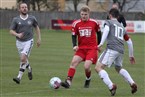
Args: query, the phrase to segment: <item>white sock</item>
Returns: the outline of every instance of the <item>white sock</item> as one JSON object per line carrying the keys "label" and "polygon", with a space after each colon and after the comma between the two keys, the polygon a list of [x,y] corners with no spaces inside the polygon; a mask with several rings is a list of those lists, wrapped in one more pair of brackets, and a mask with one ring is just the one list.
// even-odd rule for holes
{"label": "white sock", "polygon": [[127,70],[123,69],[122,68],[119,72],[119,74],[123,76],[126,81],[127,81],[131,86],[134,82]]}
{"label": "white sock", "polygon": [[87,78],[86,76],[86,80],[90,80],[91,78],[92,77]]}
{"label": "white sock", "polygon": [[17,77],[18,79],[19,77],[20,81],[26,68],[27,63],[25,64],[21,62],[20,63],[20,69]]}
{"label": "white sock", "polygon": [[17,78],[19,78],[21,80],[22,77],[24,72],[20,71],[19,72]]}
{"label": "white sock", "polygon": [[99,73],[100,78],[102,79],[104,83],[108,86],[109,89],[112,89],[113,84],[109,77],[108,73],[104,70],[101,70]]}

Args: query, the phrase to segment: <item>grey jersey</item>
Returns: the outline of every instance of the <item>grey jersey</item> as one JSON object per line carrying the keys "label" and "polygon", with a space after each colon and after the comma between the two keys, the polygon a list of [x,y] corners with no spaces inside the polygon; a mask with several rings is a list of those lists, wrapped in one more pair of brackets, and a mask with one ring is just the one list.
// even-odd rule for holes
{"label": "grey jersey", "polygon": [[127,34],[124,27],[116,20],[107,20],[106,22],[105,20],[105,25],[108,25],[110,29],[107,39],[107,49],[111,49],[119,52],[123,54],[124,52],[124,35]]}
{"label": "grey jersey", "polygon": [[19,16],[18,16],[14,18],[13,19],[11,24],[10,29],[16,31],[16,33],[23,33],[24,35],[22,39],[21,39],[17,37],[15,38],[18,39],[20,41],[25,41],[29,40],[33,38],[33,33],[34,35],[33,31],[33,27],[36,27],[38,25],[37,21],[35,17],[31,15],[28,15],[27,19],[23,20],[25,19],[23,19]]}

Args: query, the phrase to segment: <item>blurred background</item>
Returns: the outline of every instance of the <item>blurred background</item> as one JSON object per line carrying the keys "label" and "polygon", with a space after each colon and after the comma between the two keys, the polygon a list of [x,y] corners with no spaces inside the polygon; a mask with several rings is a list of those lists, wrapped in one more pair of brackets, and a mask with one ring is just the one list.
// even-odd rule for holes
{"label": "blurred background", "polygon": [[[27,3],[31,14],[35,15],[38,21],[41,28],[50,29],[52,29],[54,25],[52,22],[55,22],[52,20],[64,20],[64,21],[62,21],[67,23],[63,25],[68,25],[72,22],[70,21],[66,21],[67,20],[71,20],[78,19],[79,17],[79,12],[80,8],[84,5],[88,5],[90,7],[91,11],[91,17],[96,19],[98,20],[105,20],[107,16],[109,9],[111,9],[112,5],[114,4],[118,4],[120,12],[123,14],[127,21],[141,21],[145,20],[145,0],[0,0],[0,18],[1,16],[0,23],[1,23],[0,28],[9,28],[10,23],[13,17],[17,15],[18,15],[17,6],[19,2],[23,2]],[[127,24],[130,26],[135,24],[129,22]],[[102,21],[100,22],[102,25]],[[138,25],[139,27],[142,25]]]}

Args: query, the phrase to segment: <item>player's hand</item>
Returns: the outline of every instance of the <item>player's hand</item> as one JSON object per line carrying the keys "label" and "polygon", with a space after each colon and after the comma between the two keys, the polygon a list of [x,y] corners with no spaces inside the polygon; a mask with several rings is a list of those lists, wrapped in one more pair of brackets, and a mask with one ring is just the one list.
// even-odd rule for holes
{"label": "player's hand", "polygon": [[98,52],[100,53],[102,50],[102,45],[100,43],[98,46]]}
{"label": "player's hand", "polygon": [[130,57],[130,59],[129,59],[131,64],[135,64],[135,58],[134,57]]}
{"label": "player's hand", "polygon": [[78,46],[74,46],[73,49],[75,51],[76,51],[80,48]]}
{"label": "player's hand", "polygon": [[41,43],[41,39],[38,39],[37,42],[37,47],[39,47]]}
{"label": "player's hand", "polygon": [[22,33],[18,33],[17,36],[17,37],[21,39],[24,35],[23,31]]}
{"label": "player's hand", "polygon": [[98,47],[98,49],[97,49],[99,53],[102,51],[102,47]]}

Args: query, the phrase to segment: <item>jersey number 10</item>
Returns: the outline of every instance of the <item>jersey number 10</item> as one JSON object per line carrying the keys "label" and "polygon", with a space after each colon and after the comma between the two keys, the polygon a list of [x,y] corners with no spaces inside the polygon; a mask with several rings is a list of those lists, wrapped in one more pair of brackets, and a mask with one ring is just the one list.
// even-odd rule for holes
{"label": "jersey number 10", "polygon": [[119,26],[118,27],[115,23],[114,25],[115,29],[115,37],[119,38],[119,39],[123,40],[123,28]]}

